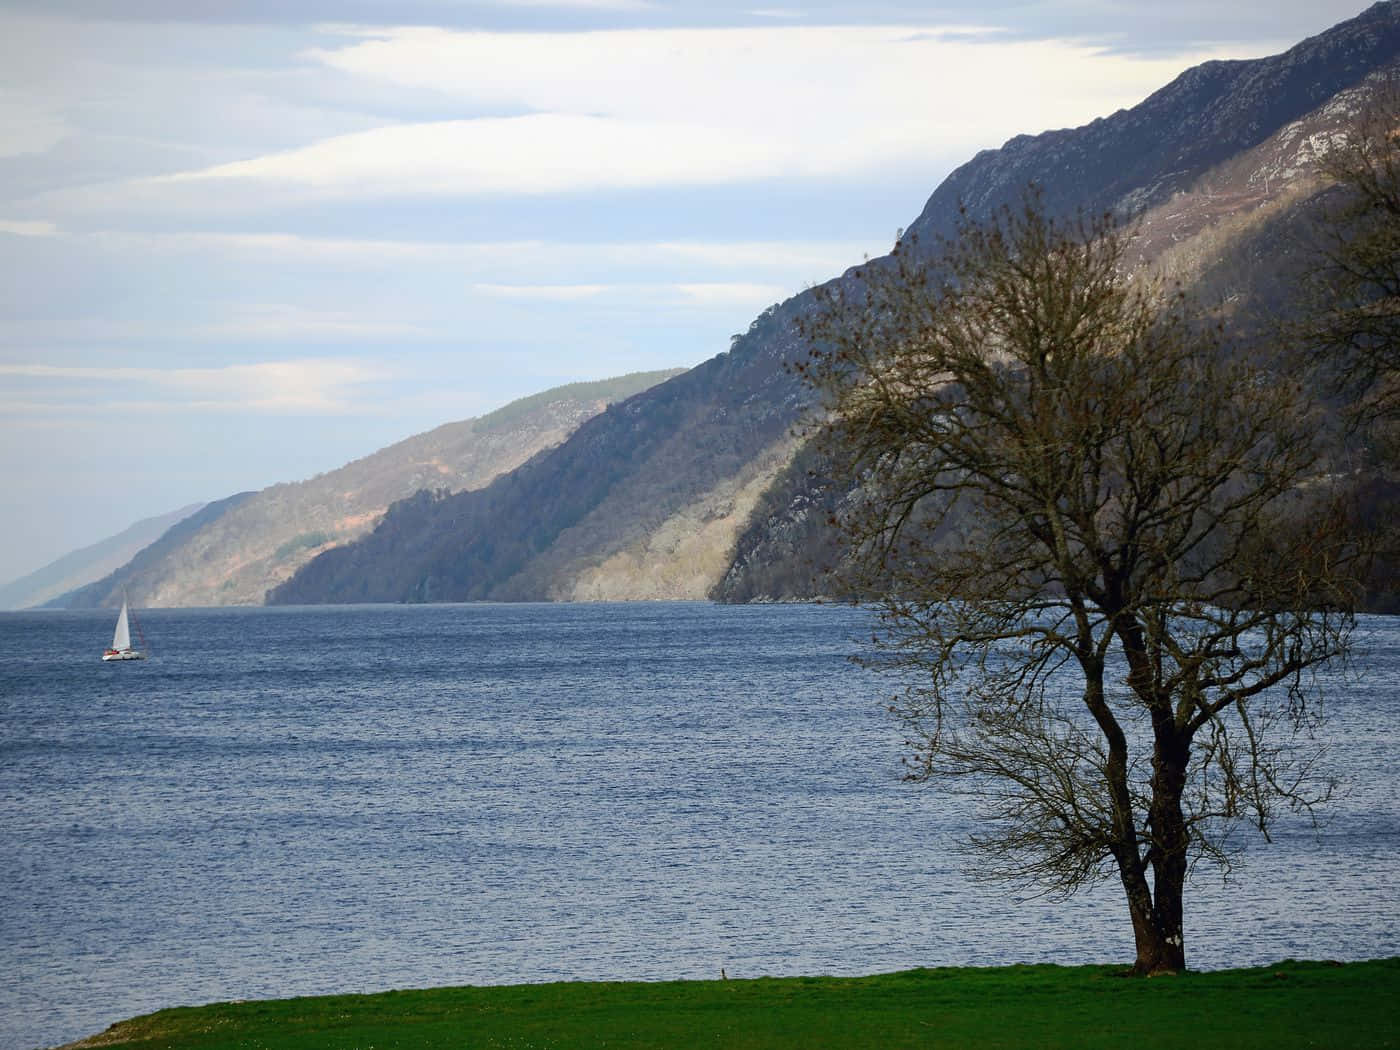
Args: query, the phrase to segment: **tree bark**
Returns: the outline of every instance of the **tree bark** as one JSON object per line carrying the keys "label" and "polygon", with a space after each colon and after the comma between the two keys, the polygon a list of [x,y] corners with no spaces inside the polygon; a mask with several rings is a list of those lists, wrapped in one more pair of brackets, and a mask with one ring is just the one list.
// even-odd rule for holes
{"label": "tree bark", "polygon": [[1183,896],[1188,864],[1189,835],[1181,805],[1187,778],[1190,753],[1190,736],[1175,727],[1168,704],[1164,701],[1154,715],[1156,741],[1150,819],[1154,842],[1152,858],[1154,877],[1154,923],[1161,940],[1161,951],[1148,972],[1180,971],[1185,968],[1183,925]]}
{"label": "tree bark", "polygon": [[[1159,743],[1154,760],[1153,800],[1148,817],[1153,844],[1146,861],[1140,854],[1127,780],[1127,744],[1120,728],[1103,699],[1101,667],[1085,666],[1089,680],[1084,700],[1109,742],[1109,756],[1105,771],[1109,795],[1113,802],[1114,855],[1130,911],[1137,951],[1133,972],[1145,975],[1181,972],[1185,967],[1183,929],[1183,900],[1188,836],[1180,805],[1185,783],[1189,746],[1183,745],[1163,726],[1170,739],[1165,749]],[[1146,871],[1150,862],[1153,879],[1150,887]],[[1172,756],[1170,762],[1161,760],[1164,749]],[[1162,843],[1171,843],[1164,851]]]}
{"label": "tree bark", "polygon": [[1143,975],[1175,973],[1185,969],[1183,918],[1184,885],[1187,872],[1189,837],[1181,806],[1190,752],[1189,740],[1171,724],[1167,714],[1155,721],[1154,769],[1149,817],[1151,844],[1148,857],[1153,873],[1153,889],[1146,910],[1130,896],[1137,954],[1133,972]]}
{"label": "tree bark", "polygon": [[1162,870],[1154,863],[1154,890],[1149,890],[1142,861],[1130,859],[1126,865],[1120,858],[1120,874],[1127,898],[1134,933],[1136,956],[1132,973],[1139,975],[1156,975],[1180,972],[1185,969],[1184,941],[1182,935],[1182,909],[1184,878],[1177,880],[1171,875],[1164,879]]}

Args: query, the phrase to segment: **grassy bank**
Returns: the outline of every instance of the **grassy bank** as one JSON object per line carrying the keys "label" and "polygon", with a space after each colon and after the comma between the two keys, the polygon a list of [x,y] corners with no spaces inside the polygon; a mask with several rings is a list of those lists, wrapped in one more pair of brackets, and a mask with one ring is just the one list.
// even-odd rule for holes
{"label": "grassy bank", "polygon": [[306,1050],[310,1048],[632,1048],[653,1047],[930,1048],[1181,1048],[1400,1047],[1400,958],[1347,965],[1287,962],[1272,967],[1142,980],[1120,977],[1121,967],[1022,966],[992,969],[935,969],[861,978],[804,978],[652,983],[584,983],[440,989],[177,1008],[128,1021],[74,1047]]}

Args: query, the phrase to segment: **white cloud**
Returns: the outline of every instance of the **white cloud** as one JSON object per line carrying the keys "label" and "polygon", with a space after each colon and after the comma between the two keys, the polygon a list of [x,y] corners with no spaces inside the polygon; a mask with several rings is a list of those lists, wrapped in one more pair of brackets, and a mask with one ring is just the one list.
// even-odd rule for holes
{"label": "white cloud", "polygon": [[46,237],[55,235],[59,230],[54,223],[45,221],[22,221],[0,220],[0,234],[6,234],[24,237]]}
{"label": "white cloud", "polygon": [[893,27],[781,27],[540,33],[463,32],[424,27],[387,30],[343,30],[349,44],[304,51],[302,57],[356,83],[417,97],[429,94],[467,118],[398,123],[331,136],[300,147],[127,184],[116,195],[169,207],[196,206],[263,207],[305,199],[478,194],[523,195],[713,184],[797,177],[848,177],[893,170],[937,170],[981,146],[995,146],[1014,133],[1076,124],[1138,101],[1189,64],[1215,52],[1152,58],[1121,56],[1065,40],[1007,41],[988,30]]}
{"label": "white cloud", "polygon": [[168,316],[134,320],[108,316],[0,320],[0,346],[25,346],[37,344],[84,344],[198,342],[245,343],[295,341],[306,343],[341,343],[395,339],[433,338],[442,334],[419,322],[359,314],[280,305],[242,305],[212,304],[196,321]]}
{"label": "white cloud", "polygon": [[808,144],[851,136],[865,142],[869,127],[894,123],[928,128],[930,115],[971,131],[987,116],[1015,117],[1015,131],[1062,124],[1069,106],[1086,120],[1146,95],[1200,56],[1183,54],[1150,61],[1112,57],[1095,48],[1070,41],[1003,41],[996,31],[978,27],[864,26],[850,25],[510,34],[408,28],[393,30],[334,49],[313,49],[306,56],[343,72],[405,87],[427,88],[463,101],[519,106],[537,112],[598,113],[620,118],[739,128],[786,140],[797,130]]}
{"label": "white cloud", "polygon": [[[151,411],[201,411],[211,409],[306,414],[323,414],[365,410],[351,398],[356,389],[385,380],[389,374],[384,368],[359,361],[339,359],[301,359],[205,368],[149,368],[0,364],[0,377],[72,385],[135,396],[109,397],[104,403],[110,408]],[[62,402],[48,396],[9,399],[10,410],[49,411]]]}
{"label": "white cloud", "polygon": [[471,286],[474,292],[493,298],[524,301],[576,302],[607,297],[629,301],[643,301],[653,304],[719,306],[762,306],[787,297],[797,290],[783,285],[746,282],[620,282],[611,284],[557,285],[478,283]]}
{"label": "white cloud", "polygon": [[249,180],[313,188],[323,195],[351,197],[403,194],[546,194],[599,189],[633,189],[667,185],[712,184],[761,177],[810,166],[781,141],[744,138],[715,127],[570,114],[552,113],[513,117],[396,125],[329,139],[300,149],[150,180],[155,184]]}
{"label": "white cloud", "polygon": [[[195,232],[157,233],[102,232],[62,235],[80,251],[104,250],[129,259],[182,254],[206,260],[224,258],[283,265],[304,263],[387,269],[416,263],[492,273],[505,271],[596,270],[602,268],[702,267],[716,270],[800,272],[803,280],[820,280],[842,271],[869,253],[889,246],[845,240],[755,240],[733,241],[681,240],[608,242],[524,240],[500,241],[418,241],[315,237],[290,234]],[[48,223],[22,224],[48,228]]]}
{"label": "white cloud", "polygon": [[609,286],[598,284],[547,285],[513,285],[490,283],[478,283],[471,286],[474,292],[491,297],[515,300],[573,302],[595,298],[607,291]]}
{"label": "white cloud", "polygon": [[796,291],[782,286],[740,282],[705,282],[679,284],[674,287],[685,298],[704,305],[730,304],[737,305],[762,306],[785,299]]}

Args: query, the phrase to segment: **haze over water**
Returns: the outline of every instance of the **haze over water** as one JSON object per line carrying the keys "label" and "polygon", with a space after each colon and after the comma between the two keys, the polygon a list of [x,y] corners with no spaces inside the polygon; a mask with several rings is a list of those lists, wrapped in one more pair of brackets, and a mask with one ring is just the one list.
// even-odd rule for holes
{"label": "haze over water", "polygon": [[[848,663],[868,630],[867,613],[843,607],[631,604],[152,611],[141,618],[156,655],[143,663],[104,666],[97,659],[111,634],[110,612],[0,615],[0,955],[10,973],[0,985],[0,1048],[13,1050],[72,1039],[134,1014],[177,1004],[432,985],[559,980],[870,973],[926,965],[1130,961],[1133,949],[1123,907],[1113,885],[1061,905],[970,880],[953,848],[967,830],[972,804],[900,781],[901,730],[882,706],[893,685]],[[1400,952],[1400,915],[1391,875],[1400,865],[1400,792],[1391,771],[1400,716],[1400,619],[1366,619],[1354,668],[1336,676],[1325,734],[1345,790],[1319,834],[1303,818],[1284,819],[1271,847],[1251,840],[1247,862],[1226,888],[1210,870],[1195,879],[1188,902],[1188,959],[1197,969],[1268,963],[1285,957],[1359,959]]]}

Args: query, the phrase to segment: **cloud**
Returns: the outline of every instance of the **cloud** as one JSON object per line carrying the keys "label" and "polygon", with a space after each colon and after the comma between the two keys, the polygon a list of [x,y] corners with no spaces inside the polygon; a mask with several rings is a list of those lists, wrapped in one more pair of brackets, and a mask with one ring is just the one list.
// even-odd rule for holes
{"label": "cloud", "polygon": [[760,306],[783,300],[796,290],[780,286],[741,282],[701,282],[680,284],[674,287],[682,296],[694,302],[705,305],[726,304]]}
{"label": "cloud", "polygon": [[54,236],[59,230],[54,223],[46,221],[24,221],[0,220],[0,234],[6,234],[23,237],[45,237]]}
{"label": "cloud", "polygon": [[1149,58],[1111,55],[1088,45],[1056,40],[1009,40],[977,27],[768,26],[718,29],[614,30],[566,33],[461,32],[429,27],[339,30],[343,45],[304,49],[301,60],[364,92],[434,99],[450,119],[391,121],[242,159],[99,188],[51,194],[48,205],[93,210],[126,206],[162,211],[284,209],[311,201],[488,195],[528,196],[765,182],[780,179],[844,179],[898,171],[941,171],[976,148],[997,145],[1013,134],[1082,122],[1138,101],[1189,64],[1216,52]]}
{"label": "cloud", "polygon": [[493,298],[522,301],[571,303],[608,297],[615,300],[642,301],[652,304],[719,306],[763,306],[791,295],[796,289],[782,285],[744,282],[619,282],[610,284],[579,284],[563,285],[478,283],[471,286],[473,292]]}
{"label": "cloud", "polygon": [[[390,374],[386,369],[360,361],[341,359],[301,359],[205,368],[150,368],[0,364],[0,376],[27,381],[26,387],[75,387],[106,392],[105,407],[130,411],[188,412],[215,409],[286,414],[333,414],[366,410],[350,396],[359,388],[384,381]],[[48,412],[60,404],[72,407],[71,399],[56,399],[52,395],[9,399],[9,411]],[[85,405],[94,400],[85,396]]]}
{"label": "cloud", "polygon": [[478,194],[546,194],[603,189],[634,189],[666,185],[708,184],[768,176],[797,165],[780,142],[747,140],[713,127],[553,113],[513,117],[396,125],[328,139],[304,148],[151,180],[156,187],[182,183],[255,181],[314,189],[322,196],[349,197],[399,194],[467,195]]}
{"label": "cloud", "polygon": [[131,319],[104,315],[85,317],[13,319],[0,320],[0,346],[28,346],[36,344],[107,345],[118,342],[133,343],[205,342],[246,344],[262,342],[341,343],[369,341],[438,338],[442,334],[419,322],[380,317],[367,312],[363,314],[275,304],[202,304],[203,311],[190,318],[167,316]]}
{"label": "cloud", "polygon": [[[805,279],[821,279],[841,271],[880,245],[846,240],[679,240],[602,242],[561,240],[461,241],[388,240],[305,236],[296,234],[193,232],[157,233],[102,232],[60,235],[85,255],[100,250],[128,260],[180,255],[203,260],[231,259],[284,266],[302,264],[379,269],[418,264],[485,273],[669,268],[692,267],[748,272],[800,271]],[[11,224],[46,228],[31,233],[57,233],[47,223]]]}
{"label": "cloud", "polygon": [[622,119],[724,127],[786,140],[797,132],[802,142],[830,153],[844,137],[870,143],[872,128],[892,124],[928,129],[941,123],[972,129],[992,113],[1002,122],[1014,116],[1018,131],[1062,122],[1067,104],[1081,111],[1085,120],[1147,95],[1197,55],[1155,60],[1109,58],[1092,46],[1056,39],[1007,41],[973,23],[941,27],[917,24],[885,27],[840,25],[508,34],[417,28],[372,32],[338,48],[309,49],[304,56],[340,72],[406,88],[426,88],[463,102],[520,106],[535,113],[590,113]]}
{"label": "cloud", "polygon": [[473,292],[491,297],[515,300],[573,302],[597,297],[608,290],[608,286],[599,284],[550,285],[515,285],[488,283],[477,283],[472,286]]}

